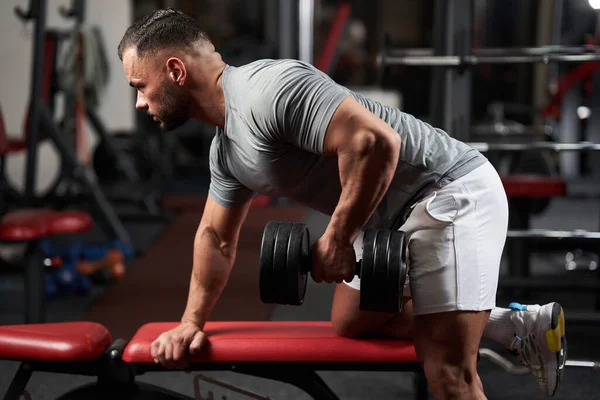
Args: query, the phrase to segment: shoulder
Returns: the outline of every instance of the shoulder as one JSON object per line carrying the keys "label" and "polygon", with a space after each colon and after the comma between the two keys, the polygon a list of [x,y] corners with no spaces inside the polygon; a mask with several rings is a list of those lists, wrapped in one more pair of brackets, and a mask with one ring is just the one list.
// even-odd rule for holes
{"label": "shoulder", "polygon": [[285,83],[292,84],[303,79],[311,77],[322,79],[331,80],[330,77],[320,71],[310,64],[298,60],[288,59],[277,60],[271,59],[261,59],[245,65],[237,67],[228,67],[226,78],[232,86],[252,92],[257,89],[267,95],[273,91],[281,90],[285,88]]}

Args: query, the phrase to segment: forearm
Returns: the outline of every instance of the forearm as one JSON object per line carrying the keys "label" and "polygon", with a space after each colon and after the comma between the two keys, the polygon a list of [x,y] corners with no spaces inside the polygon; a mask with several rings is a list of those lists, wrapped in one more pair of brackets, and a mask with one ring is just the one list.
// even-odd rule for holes
{"label": "forearm", "polygon": [[197,234],[194,245],[193,266],[186,309],[182,318],[182,322],[192,322],[203,327],[210,315],[228,280],[235,258],[235,246],[229,245],[223,245],[212,231],[201,227]]}
{"label": "forearm", "polygon": [[348,145],[347,149],[338,154],[338,162],[342,192],[337,206],[333,214],[326,233],[332,236],[335,241],[342,244],[350,244],[354,241],[362,227],[366,224],[387,191],[396,169],[399,157],[400,139],[394,131],[395,136],[384,137],[366,134],[362,135],[353,135],[359,138]]}

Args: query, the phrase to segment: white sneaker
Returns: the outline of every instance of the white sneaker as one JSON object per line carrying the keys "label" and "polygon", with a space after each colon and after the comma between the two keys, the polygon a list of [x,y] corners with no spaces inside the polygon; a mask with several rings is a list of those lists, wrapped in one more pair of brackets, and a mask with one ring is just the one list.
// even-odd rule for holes
{"label": "white sneaker", "polygon": [[559,303],[550,303],[542,306],[538,305],[522,305],[518,303],[512,303],[508,306],[512,311],[510,317],[515,327],[515,337],[509,348],[516,352],[520,360],[534,375],[538,384],[544,393],[551,397],[554,395],[561,379],[567,356],[567,343],[565,333],[565,321],[563,309]]}

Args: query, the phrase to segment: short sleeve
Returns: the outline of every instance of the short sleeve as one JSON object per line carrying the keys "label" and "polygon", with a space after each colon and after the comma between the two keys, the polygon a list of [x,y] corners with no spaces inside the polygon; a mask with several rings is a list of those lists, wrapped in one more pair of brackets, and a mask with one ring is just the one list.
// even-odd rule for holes
{"label": "short sleeve", "polygon": [[330,77],[308,64],[297,61],[290,61],[282,66],[281,73],[273,80],[276,86],[274,104],[275,116],[278,126],[283,129],[284,140],[293,144],[305,150],[318,154],[322,154],[325,135],[332,118],[340,103],[351,94],[346,88],[334,82]]}
{"label": "short sleeve", "polygon": [[217,203],[226,208],[232,208],[241,206],[253,197],[253,191],[243,185],[229,173],[224,161],[220,139],[220,135],[218,133],[213,139],[210,147],[209,160],[210,177],[209,194]]}

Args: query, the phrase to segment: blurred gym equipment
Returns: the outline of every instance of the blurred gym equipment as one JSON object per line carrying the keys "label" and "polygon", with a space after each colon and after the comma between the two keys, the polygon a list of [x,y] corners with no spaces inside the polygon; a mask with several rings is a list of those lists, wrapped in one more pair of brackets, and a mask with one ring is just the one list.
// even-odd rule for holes
{"label": "blurred gym equipment", "polygon": [[[63,136],[54,121],[43,96],[42,87],[44,76],[44,69],[49,68],[45,63],[44,49],[46,26],[47,0],[30,0],[27,12],[18,7],[14,11],[24,22],[34,21],[33,59],[31,92],[30,99],[31,103],[28,127],[26,134],[27,165],[25,190],[21,201],[26,205],[33,205],[39,203],[41,199],[36,199],[34,192],[38,144],[45,137],[53,143],[61,157],[62,167],[61,176],[55,187],[56,188],[62,183],[69,187],[75,186],[91,195],[93,204],[97,213],[98,224],[106,231],[109,237],[116,238],[126,245],[130,245],[131,241],[129,234],[122,224],[109,201],[98,184],[92,171],[81,162],[76,157],[65,141]],[[79,9],[74,8],[73,13],[67,12],[69,16]]]}

